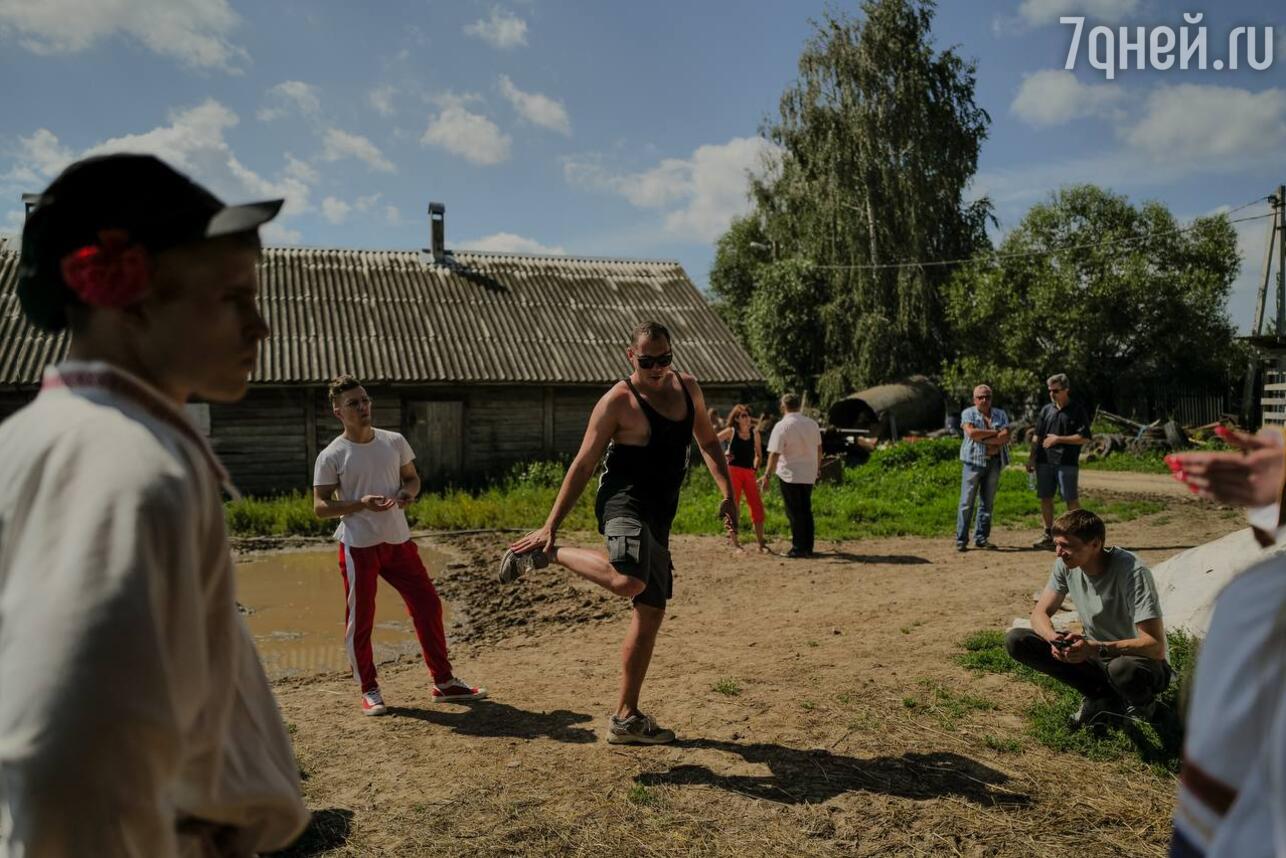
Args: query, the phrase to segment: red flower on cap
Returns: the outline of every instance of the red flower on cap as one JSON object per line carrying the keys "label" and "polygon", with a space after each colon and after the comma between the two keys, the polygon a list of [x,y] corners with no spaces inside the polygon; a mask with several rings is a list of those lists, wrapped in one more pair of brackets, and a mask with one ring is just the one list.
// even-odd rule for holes
{"label": "red flower on cap", "polygon": [[150,279],[151,270],[149,254],[140,243],[130,243],[128,233],[123,230],[100,230],[97,244],[82,247],[64,256],[61,261],[61,270],[65,283],[85,303],[94,307],[121,308],[136,302],[145,292]]}

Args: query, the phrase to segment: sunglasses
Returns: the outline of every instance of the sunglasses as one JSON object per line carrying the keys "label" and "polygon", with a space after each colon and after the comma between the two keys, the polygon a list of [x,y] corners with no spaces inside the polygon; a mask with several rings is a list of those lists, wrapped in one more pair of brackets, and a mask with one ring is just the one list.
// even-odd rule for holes
{"label": "sunglasses", "polygon": [[673,361],[673,355],[671,351],[658,356],[636,355],[639,368],[644,369],[650,369],[654,367],[666,367],[671,365]]}
{"label": "sunglasses", "polygon": [[990,395],[978,395],[974,397],[979,400],[989,400],[993,397]]}
{"label": "sunglasses", "polygon": [[1048,389],[1048,393],[1052,395],[1063,391],[1063,388],[1052,388]]}

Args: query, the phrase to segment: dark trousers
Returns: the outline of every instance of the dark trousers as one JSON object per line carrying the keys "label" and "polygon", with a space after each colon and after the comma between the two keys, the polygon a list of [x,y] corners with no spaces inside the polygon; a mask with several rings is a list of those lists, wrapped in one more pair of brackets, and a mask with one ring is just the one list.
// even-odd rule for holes
{"label": "dark trousers", "polygon": [[814,521],[811,505],[812,484],[790,483],[779,478],[778,481],[780,486],[786,512],[791,528],[793,549],[797,552],[811,554],[814,548]]}
{"label": "dark trousers", "polygon": [[1168,686],[1172,671],[1167,662],[1139,656],[1118,656],[1106,662],[1094,660],[1073,664],[1058,661],[1051,653],[1051,645],[1031,629],[1010,629],[1006,635],[1005,644],[1009,655],[1017,661],[1074,688],[1087,698],[1120,698],[1130,704],[1145,705],[1150,702]]}

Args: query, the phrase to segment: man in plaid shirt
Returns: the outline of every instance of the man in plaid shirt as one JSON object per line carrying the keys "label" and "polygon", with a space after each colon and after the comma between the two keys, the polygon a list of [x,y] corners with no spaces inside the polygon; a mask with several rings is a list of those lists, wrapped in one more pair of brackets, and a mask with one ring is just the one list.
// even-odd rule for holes
{"label": "man in plaid shirt", "polygon": [[963,465],[960,502],[957,515],[956,542],[957,551],[967,551],[969,526],[974,516],[975,500],[979,507],[974,535],[975,547],[983,549],[995,549],[989,538],[993,505],[1002,469],[1008,464],[1009,420],[1004,411],[992,406],[993,392],[989,386],[980,383],[973,391],[973,404],[961,414],[961,423],[964,434],[960,454]]}

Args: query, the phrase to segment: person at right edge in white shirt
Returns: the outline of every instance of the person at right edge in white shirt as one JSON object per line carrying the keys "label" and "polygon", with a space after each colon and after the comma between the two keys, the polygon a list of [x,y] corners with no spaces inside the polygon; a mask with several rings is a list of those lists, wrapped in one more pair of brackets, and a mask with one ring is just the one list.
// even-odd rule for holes
{"label": "person at right edge in white shirt", "polygon": [[[1170,855],[1175,858],[1286,858],[1286,556],[1278,553],[1241,571],[1218,595],[1193,676]],[[1283,520],[1283,487],[1286,477],[1282,429],[1272,426],[1253,436],[1220,428],[1218,434],[1238,451],[1221,453],[1191,452],[1166,457],[1175,476],[1205,498],[1249,508],[1253,533],[1262,546],[1280,544],[1286,536]]]}
{"label": "person at right edge in white shirt", "polygon": [[67,168],[41,196],[24,226],[17,292],[24,313],[33,324],[48,331],[71,330],[67,360],[47,369],[36,400],[0,425],[0,858],[238,858],[291,845],[308,822],[291,746],[250,636],[237,611],[220,485],[235,494],[219,461],[182,410],[189,396],[228,403],[242,398],[267,326],[257,309],[259,228],[280,210],[281,200],[230,207],[156,158],[136,154],[88,158]]}
{"label": "person at right edge in white shirt", "polygon": [[772,474],[777,475],[791,529],[792,547],[784,556],[792,558],[804,558],[812,556],[814,549],[814,520],[811,503],[812,490],[819,474],[823,452],[820,428],[814,420],[800,413],[801,399],[796,393],[785,393],[780,400],[780,407],[784,417],[773,426],[768,443],[769,455],[761,486],[765,494],[770,490]]}

